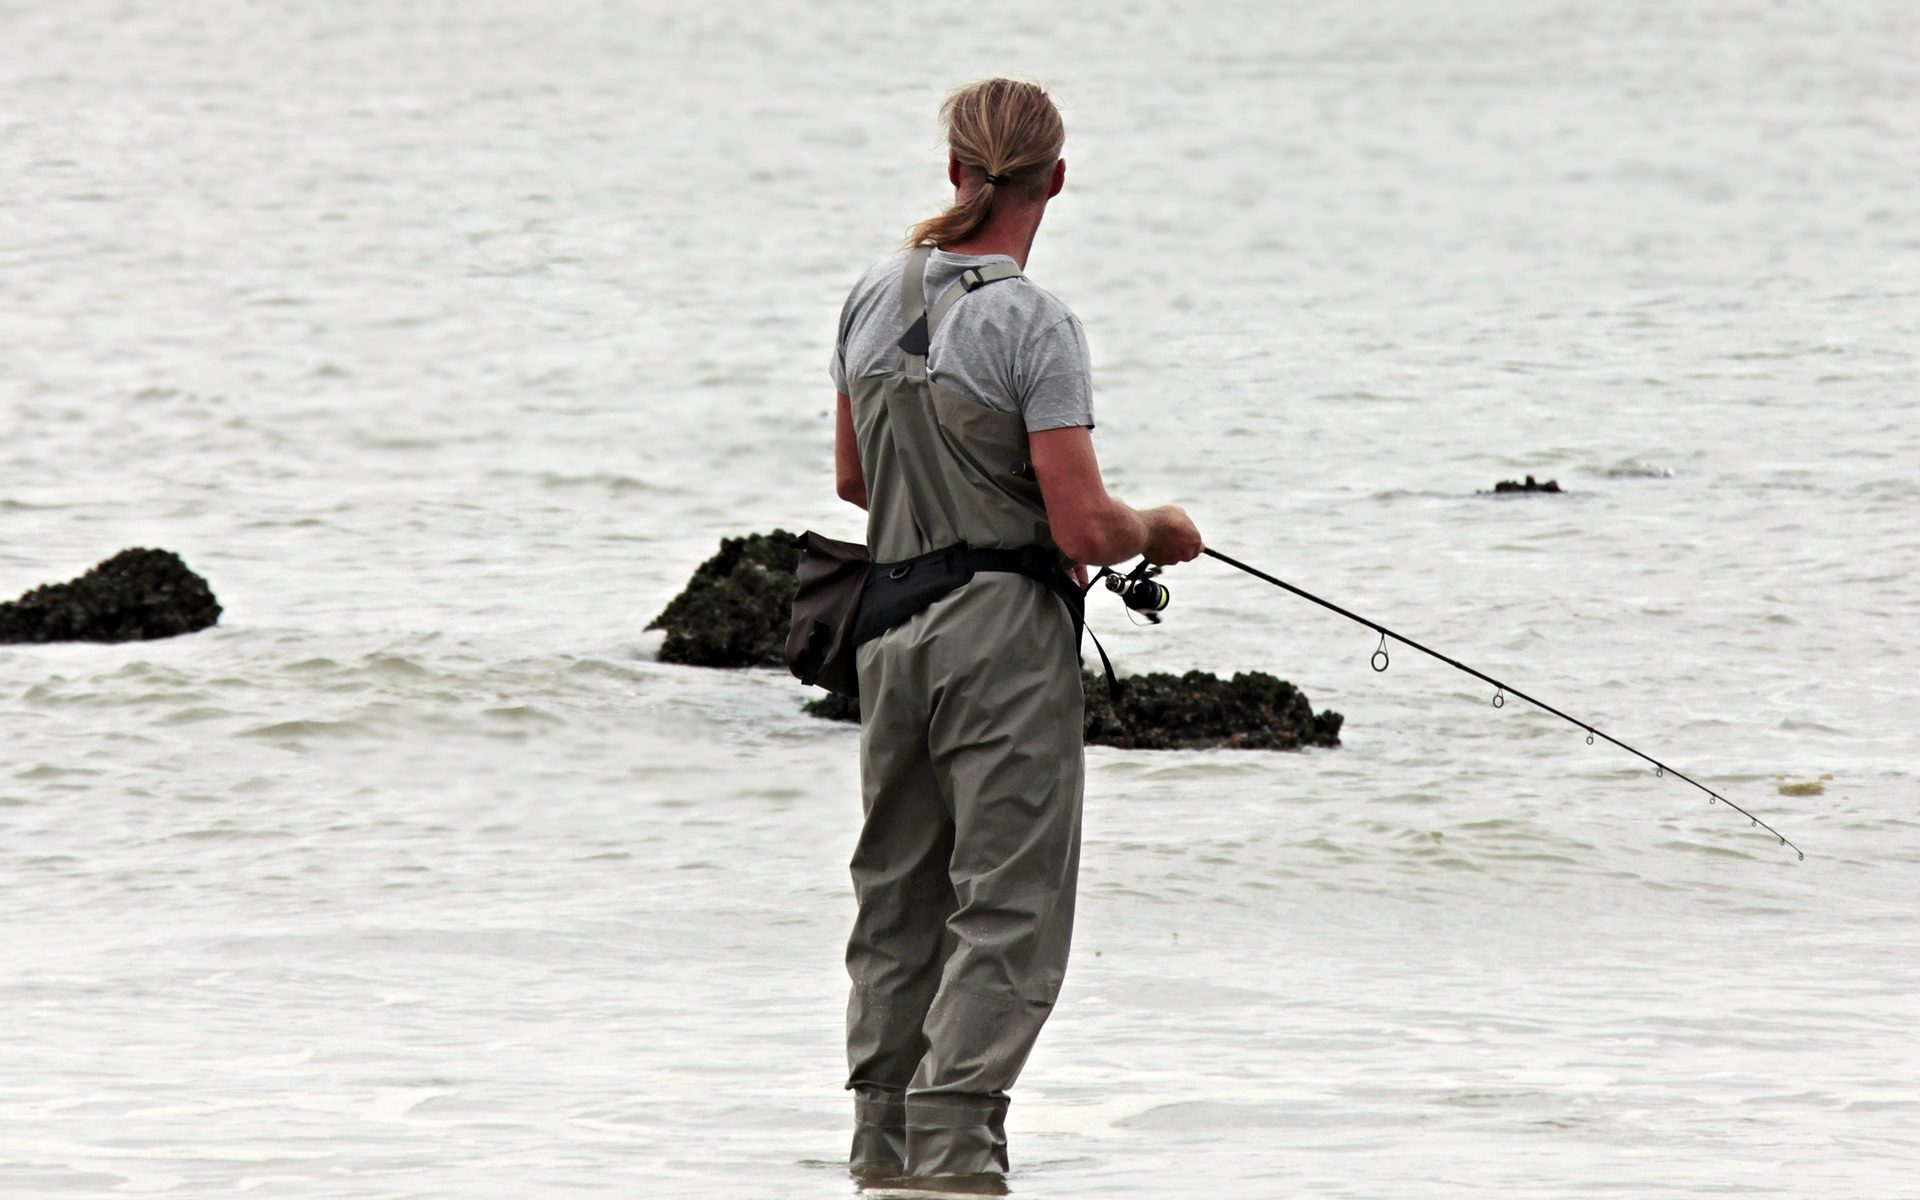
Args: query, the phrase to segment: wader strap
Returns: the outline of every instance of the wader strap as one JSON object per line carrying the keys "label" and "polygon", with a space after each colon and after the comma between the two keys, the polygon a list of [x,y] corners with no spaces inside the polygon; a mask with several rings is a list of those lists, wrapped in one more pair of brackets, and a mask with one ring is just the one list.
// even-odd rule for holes
{"label": "wader strap", "polygon": [[996,262],[966,269],[955,284],[949,286],[938,299],[928,314],[928,334],[929,340],[953,305],[963,296],[985,285],[1022,275],[1020,268],[1011,262]]}
{"label": "wader strap", "polygon": [[918,245],[911,250],[905,264],[901,293],[901,337],[898,344],[905,356],[904,373],[914,379],[924,377],[924,358],[930,345],[930,326],[926,309],[924,285],[926,266],[933,248]]}
{"label": "wader strap", "polygon": [[1081,629],[1094,644],[1101,660],[1108,687],[1110,701],[1117,706],[1123,689],[1116,676],[1109,657],[1097,636],[1082,624]]}
{"label": "wader strap", "polygon": [[946,289],[930,311],[926,309],[924,283],[926,263],[930,253],[928,247],[918,247],[910,253],[903,278],[902,297],[902,335],[897,344],[906,357],[905,371],[914,379],[924,375],[924,359],[930,348],[931,338],[946,314],[961,297],[989,284],[1022,275],[1020,268],[1011,262],[997,262],[965,269],[958,280]]}

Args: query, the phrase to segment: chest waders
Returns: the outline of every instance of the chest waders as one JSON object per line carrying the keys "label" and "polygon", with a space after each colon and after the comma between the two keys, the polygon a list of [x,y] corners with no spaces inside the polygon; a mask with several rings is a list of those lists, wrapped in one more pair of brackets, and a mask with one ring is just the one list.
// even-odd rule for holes
{"label": "chest waders", "polygon": [[[857,1119],[850,1163],[861,1173],[925,1175],[1004,1174],[1008,1165],[1004,1123],[1009,1093],[1058,994],[1069,950],[1080,842],[1083,706],[1076,617],[1055,589],[1013,566],[981,564],[955,589],[859,646],[863,826],[850,867],[859,908],[849,943],[848,1058]],[[868,548],[880,564],[896,564],[961,545],[977,551],[1044,553],[1059,567],[1021,416],[988,408],[927,379],[924,355],[941,319],[967,292],[1019,273],[1010,263],[972,269],[928,311],[923,290],[928,249],[910,253],[901,290],[902,365],[892,373],[853,381],[851,401],[869,502]]]}

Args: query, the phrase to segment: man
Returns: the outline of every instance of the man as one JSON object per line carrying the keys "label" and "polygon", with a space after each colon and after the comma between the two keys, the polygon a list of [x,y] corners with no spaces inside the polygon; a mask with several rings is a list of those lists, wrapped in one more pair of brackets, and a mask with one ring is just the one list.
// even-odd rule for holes
{"label": "man", "polygon": [[943,107],[955,204],[912,230],[909,248],[869,268],[845,303],[832,368],[837,389],[836,472],[839,496],[869,511],[867,546],[879,568],[863,602],[859,668],[864,825],[851,865],[859,911],[849,945],[848,1086],[857,1096],[851,1168],[860,1179],[901,1178],[951,1191],[1004,1191],[1006,1097],[1057,997],[1068,955],[1077,871],[1083,770],[1078,591],[1065,574],[1142,555],[1163,565],[1194,559],[1203,542],[1180,507],[1136,511],[1106,493],[1092,444],[1090,361],[1081,327],[1069,309],[1021,274],[1049,202],[1065,184],[1064,127],[1052,101],[1038,85],[992,78],[958,90]]}

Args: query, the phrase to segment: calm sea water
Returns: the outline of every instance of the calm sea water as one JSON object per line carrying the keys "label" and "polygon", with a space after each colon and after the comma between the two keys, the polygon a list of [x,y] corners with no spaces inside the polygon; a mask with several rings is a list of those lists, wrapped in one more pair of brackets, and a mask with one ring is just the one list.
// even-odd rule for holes
{"label": "calm sea water", "polygon": [[[1343,748],[1305,755],[1091,752],[1082,921],[1065,997],[1014,1098],[1015,1190],[1023,1197],[1920,1197],[1920,654],[1919,210],[1920,28],[1906,3],[995,4],[941,12],[849,4],[112,4],[0,5],[0,595],[71,575],[129,544],[178,549],[228,605],[218,630],[157,645],[0,648],[0,1196],[845,1197],[840,964],[857,802],[854,732],[804,717],[789,679],[661,666],[642,628],[722,535],[780,526],[858,532],[830,488],[829,343],[844,288],[943,195],[934,107],[947,87],[998,69],[1046,78],[1067,106],[1070,172],[1029,268],[1082,314],[1094,343],[1102,457],[1121,496],[1186,502],[1213,544],[1513,681],[1723,789],[1806,847],[1805,862],[1695,791],[1406,649],[1376,676],[1369,632],[1209,563],[1174,571],[1169,622],[1149,631],[1095,610],[1123,669],[1271,670],[1348,716]],[[1569,494],[1499,500],[1476,493],[1530,471]]]}

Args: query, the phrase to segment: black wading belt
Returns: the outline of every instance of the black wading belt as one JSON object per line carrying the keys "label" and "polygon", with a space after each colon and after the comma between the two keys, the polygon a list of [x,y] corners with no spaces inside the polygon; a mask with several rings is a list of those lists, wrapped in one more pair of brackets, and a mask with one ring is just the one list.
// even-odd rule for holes
{"label": "black wading belt", "polygon": [[[1040,582],[1064,602],[1073,621],[1076,648],[1084,629],[1084,593],[1061,568],[1056,554],[1036,545],[1017,549],[977,549],[958,543],[896,563],[877,563],[870,567],[853,633],[853,646],[859,646],[902,624],[972,580],[976,572],[1018,573]],[[1111,694],[1117,694],[1118,687],[1108,655],[1095,636],[1094,643],[1102,661]]]}

